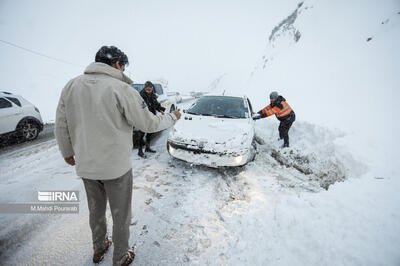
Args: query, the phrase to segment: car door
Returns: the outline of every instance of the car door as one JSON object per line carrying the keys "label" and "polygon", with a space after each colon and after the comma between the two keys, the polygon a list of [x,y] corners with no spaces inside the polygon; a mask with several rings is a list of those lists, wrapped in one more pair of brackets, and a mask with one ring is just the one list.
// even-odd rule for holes
{"label": "car door", "polygon": [[20,119],[20,117],[22,113],[22,108],[13,103],[7,99],[3,97],[0,97],[0,134],[2,134],[10,132],[15,131],[17,125]]}

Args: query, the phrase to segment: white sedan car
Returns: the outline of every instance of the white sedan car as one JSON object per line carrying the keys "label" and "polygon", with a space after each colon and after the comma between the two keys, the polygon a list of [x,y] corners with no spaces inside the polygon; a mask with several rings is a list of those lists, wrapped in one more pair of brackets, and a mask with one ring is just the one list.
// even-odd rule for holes
{"label": "white sedan car", "polygon": [[185,110],[181,118],[170,131],[167,144],[167,148],[170,155],[175,158],[198,165],[205,165],[211,167],[240,166],[254,159],[256,152],[256,146],[254,140],[255,132],[252,108],[249,99],[245,96],[232,96],[208,95],[200,98],[187,110]]}

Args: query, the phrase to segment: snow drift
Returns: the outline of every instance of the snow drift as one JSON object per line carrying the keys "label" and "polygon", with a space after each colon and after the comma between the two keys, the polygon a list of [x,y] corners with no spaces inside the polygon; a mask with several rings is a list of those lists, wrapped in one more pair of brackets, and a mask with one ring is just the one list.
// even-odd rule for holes
{"label": "snow drift", "polygon": [[256,134],[256,139],[259,143],[258,154],[265,163],[271,166],[283,186],[301,188],[310,191],[319,191],[320,188],[328,189],[330,185],[351,177],[357,177],[365,173],[365,165],[359,161],[359,158],[354,158],[345,147],[340,146],[339,140],[345,138],[346,134],[339,131],[335,131],[306,122],[300,121],[295,121],[290,132],[290,137],[291,147],[286,149],[280,149],[284,141],[278,141],[279,136],[276,122],[266,121],[265,119],[258,122]]}

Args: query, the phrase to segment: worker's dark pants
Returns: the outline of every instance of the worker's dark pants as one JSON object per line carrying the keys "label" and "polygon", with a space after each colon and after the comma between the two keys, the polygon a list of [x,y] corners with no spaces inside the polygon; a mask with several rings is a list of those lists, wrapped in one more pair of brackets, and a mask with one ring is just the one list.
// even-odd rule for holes
{"label": "worker's dark pants", "polygon": [[[141,131],[140,130],[138,134],[139,136],[139,149],[142,149],[143,146],[146,145],[146,147],[150,147],[150,142],[154,135],[154,133],[147,133],[147,134],[145,133]],[[145,134],[146,134],[146,141],[145,143],[144,138]]]}
{"label": "worker's dark pants", "polygon": [[284,139],[284,147],[289,147],[289,137],[288,133],[290,128],[295,120],[295,113],[292,111],[287,117],[281,120],[280,119],[279,132],[280,139]]}

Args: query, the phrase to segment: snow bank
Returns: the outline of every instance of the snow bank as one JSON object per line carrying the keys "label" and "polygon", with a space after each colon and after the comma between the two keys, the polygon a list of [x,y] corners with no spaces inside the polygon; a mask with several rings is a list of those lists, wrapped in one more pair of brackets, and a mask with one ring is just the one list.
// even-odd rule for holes
{"label": "snow bank", "polygon": [[284,141],[278,141],[279,136],[278,131],[278,121],[270,121],[275,117],[257,121],[256,134],[256,138],[259,144],[259,154],[262,160],[276,168],[278,175],[278,179],[287,186],[294,187],[302,187],[312,191],[319,191],[318,186],[327,189],[336,182],[345,180],[350,177],[358,177],[365,173],[366,166],[350,154],[346,148],[337,144],[338,140],[345,138],[347,136],[342,132],[333,130],[302,121],[295,121],[289,133],[291,146],[292,147],[283,149],[281,147]]}

